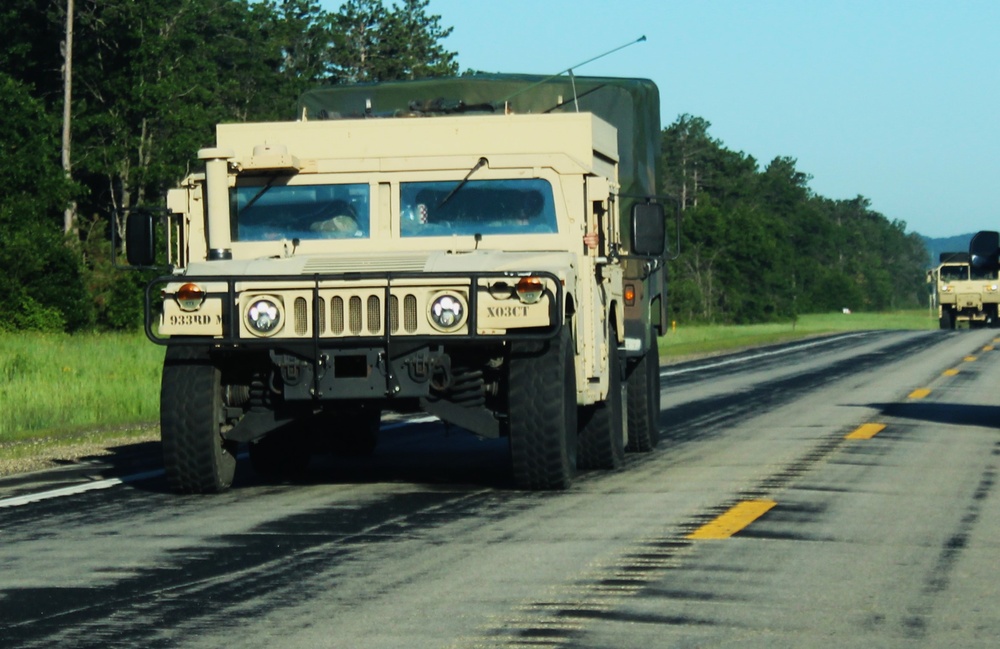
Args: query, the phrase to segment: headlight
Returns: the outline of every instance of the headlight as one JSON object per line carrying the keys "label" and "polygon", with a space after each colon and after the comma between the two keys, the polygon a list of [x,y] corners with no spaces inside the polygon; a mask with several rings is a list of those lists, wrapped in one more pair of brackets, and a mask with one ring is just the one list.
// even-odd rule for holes
{"label": "headlight", "polygon": [[488,289],[490,296],[497,300],[506,300],[512,298],[516,288],[503,281],[490,282]]}
{"label": "headlight", "polygon": [[278,331],[282,324],[282,312],[279,303],[271,299],[265,298],[258,298],[251,302],[246,312],[246,321],[249,328],[253,333],[264,336],[270,335]]}
{"label": "headlight", "polygon": [[431,303],[428,314],[431,324],[440,331],[449,332],[456,330],[464,324],[466,313],[464,302],[458,295],[447,293],[438,296]]}

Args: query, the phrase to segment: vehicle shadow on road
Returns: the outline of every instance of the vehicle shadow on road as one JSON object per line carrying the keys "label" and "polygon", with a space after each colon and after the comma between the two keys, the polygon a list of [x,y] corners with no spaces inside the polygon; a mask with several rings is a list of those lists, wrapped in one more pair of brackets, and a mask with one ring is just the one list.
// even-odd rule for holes
{"label": "vehicle shadow on road", "polygon": [[500,489],[513,488],[507,439],[483,440],[465,432],[451,435],[427,436],[409,443],[391,443],[395,440],[386,440],[369,456],[355,456],[331,454],[313,456],[307,480],[314,483],[345,483],[410,482],[428,485],[470,486]]}
{"label": "vehicle shadow on road", "polygon": [[869,403],[862,406],[880,410],[885,415],[890,417],[964,426],[973,426],[1000,429],[1000,406],[975,405],[934,402],[911,402],[907,403]]}
{"label": "vehicle shadow on road", "polygon": [[144,472],[162,467],[162,452],[159,440],[109,446],[91,454],[70,458],[57,458],[51,460],[52,464],[72,470],[75,466],[90,473],[97,472],[104,477],[118,477],[138,472]]}

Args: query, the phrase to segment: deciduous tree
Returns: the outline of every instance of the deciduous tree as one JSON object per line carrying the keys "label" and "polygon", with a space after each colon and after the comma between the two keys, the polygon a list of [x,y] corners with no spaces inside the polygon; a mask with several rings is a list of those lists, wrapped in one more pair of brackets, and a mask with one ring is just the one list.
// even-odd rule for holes
{"label": "deciduous tree", "polygon": [[4,295],[5,313],[0,322],[0,330],[22,329],[45,330],[80,329],[91,325],[93,314],[83,282],[79,254],[75,247],[68,245],[62,233],[61,210],[75,194],[77,189],[65,176],[59,162],[59,119],[45,110],[45,105],[29,94],[30,86],[0,72],[0,149],[5,153],[0,159],[0,253],[0,294]]}
{"label": "deciduous tree", "polygon": [[446,50],[441,42],[453,29],[441,27],[440,16],[427,14],[428,0],[406,0],[387,9],[382,0],[347,0],[334,17],[335,40],[333,81],[342,83],[373,82],[454,75],[458,72],[456,54]]}

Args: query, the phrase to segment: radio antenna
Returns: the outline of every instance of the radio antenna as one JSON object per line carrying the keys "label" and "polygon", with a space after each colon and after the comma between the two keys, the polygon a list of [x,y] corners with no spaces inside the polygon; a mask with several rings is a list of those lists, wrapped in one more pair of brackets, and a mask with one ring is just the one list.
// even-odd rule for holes
{"label": "radio antenna", "polygon": [[534,83],[506,97],[501,101],[504,105],[513,98],[566,73],[572,74],[573,70],[609,55],[613,53],[635,44],[646,41],[646,36],[642,35],[637,39],[614,48],[597,56],[593,57],[559,72]]}

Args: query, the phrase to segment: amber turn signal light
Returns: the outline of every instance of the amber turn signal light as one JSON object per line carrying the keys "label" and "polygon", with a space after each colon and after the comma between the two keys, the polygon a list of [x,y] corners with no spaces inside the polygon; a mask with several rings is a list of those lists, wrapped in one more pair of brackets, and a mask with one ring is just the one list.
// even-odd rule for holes
{"label": "amber turn signal light", "polygon": [[205,298],[205,293],[197,284],[191,283],[186,283],[177,290],[174,296],[181,310],[186,311],[195,311],[201,306]]}
{"label": "amber turn signal light", "polygon": [[534,304],[539,301],[544,291],[544,284],[538,277],[528,276],[520,279],[517,284],[516,288],[516,292],[520,301],[525,304]]}

